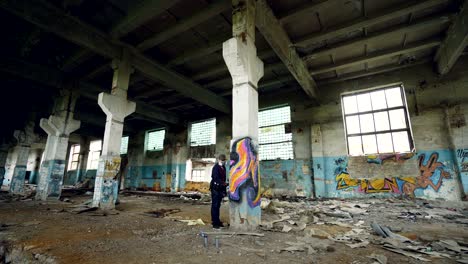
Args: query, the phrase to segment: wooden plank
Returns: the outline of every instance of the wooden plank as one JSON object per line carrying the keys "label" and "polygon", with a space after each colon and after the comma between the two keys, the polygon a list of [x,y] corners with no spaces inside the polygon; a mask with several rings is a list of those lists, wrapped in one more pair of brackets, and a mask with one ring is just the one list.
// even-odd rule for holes
{"label": "wooden plank", "polygon": [[437,69],[440,74],[447,74],[461,55],[468,44],[468,1],[465,0],[463,5],[454,22],[448,30],[445,38],[435,57],[437,64]]}
{"label": "wooden plank", "polygon": [[289,37],[269,6],[266,0],[257,0],[256,9],[256,26],[270,45],[277,55],[285,65],[297,81],[307,95],[311,98],[318,99],[318,90],[315,82],[309,73],[307,67],[294,48]]}
{"label": "wooden plank", "polygon": [[312,14],[322,8],[328,4],[334,1],[326,0],[316,0],[312,2],[308,2],[301,5],[286,12],[282,13],[279,14],[278,17],[281,23],[285,23],[295,18],[309,14]]}

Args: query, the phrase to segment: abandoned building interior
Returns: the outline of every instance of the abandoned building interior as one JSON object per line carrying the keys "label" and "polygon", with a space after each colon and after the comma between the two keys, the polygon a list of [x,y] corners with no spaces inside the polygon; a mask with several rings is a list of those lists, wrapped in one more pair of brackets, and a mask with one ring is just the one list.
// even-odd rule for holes
{"label": "abandoned building interior", "polygon": [[[0,56],[1,95],[0,164],[0,263],[449,263],[468,263],[468,124],[468,0],[99,0],[0,0],[1,43]],[[222,229],[211,228],[211,173],[221,153],[227,157],[227,190],[221,208]]]}

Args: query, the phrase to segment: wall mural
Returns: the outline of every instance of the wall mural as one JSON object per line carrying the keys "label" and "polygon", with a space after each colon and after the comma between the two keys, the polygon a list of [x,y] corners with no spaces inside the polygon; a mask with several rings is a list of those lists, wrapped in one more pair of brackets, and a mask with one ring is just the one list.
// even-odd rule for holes
{"label": "wall mural", "polygon": [[[418,158],[420,173],[420,175],[412,177],[392,177],[373,179],[360,179],[352,178],[347,171],[346,162],[344,159],[340,158],[334,161],[336,166],[335,172],[336,190],[350,190],[357,187],[358,192],[365,193],[392,193],[405,194],[414,198],[414,193],[416,189],[425,189],[430,187],[437,192],[440,188],[444,179],[450,178],[450,173],[445,170],[444,164],[438,161],[439,153],[433,152],[426,161],[426,154],[421,154]],[[382,164],[383,161],[391,159],[397,162],[401,162],[403,160],[407,160],[411,157],[406,156],[402,158],[395,155],[392,155],[395,157],[383,158],[379,157],[380,163],[377,164]],[[437,182],[434,182],[435,178],[435,174],[439,175]]]}
{"label": "wall mural", "polygon": [[460,167],[460,171],[463,172],[468,172],[468,149],[458,149],[456,154],[457,158],[459,161]]}
{"label": "wall mural", "polygon": [[240,201],[240,195],[241,189],[247,188],[247,200],[250,207],[257,207],[260,203],[260,181],[258,153],[253,143],[251,138],[246,137],[235,141],[232,146],[230,157],[230,177],[229,196],[230,200],[238,202]]}

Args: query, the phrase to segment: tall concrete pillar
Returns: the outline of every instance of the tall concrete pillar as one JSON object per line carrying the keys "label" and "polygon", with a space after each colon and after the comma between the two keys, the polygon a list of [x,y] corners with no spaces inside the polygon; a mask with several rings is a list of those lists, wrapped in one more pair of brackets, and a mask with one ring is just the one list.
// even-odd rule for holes
{"label": "tall concrete pillar", "polygon": [[102,152],[99,162],[95,183],[95,187],[93,201],[93,206],[99,207],[103,209],[114,209],[118,194],[118,177],[121,164],[120,148],[124,122],[125,117],[134,112],[136,107],[135,103],[127,100],[127,95],[129,80],[132,70],[130,65],[128,53],[124,53],[121,60],[113,62],[114,73],[111,94],[105,93],[100,93],[98,99],[98,104],[107,116],[106,121]]}
{"label": "tall concrete pillar", "polygon": [[40,126],[48,135],[45,149],[44,158],[41,164],[40,172],[40,176],[36,192],[36,199],[41,200],[46,200],[50,198],[58,199],[60,197],[63,181],[65,171],[67,151],[68,147],[69,135],[80,127],[80,121],[73,119],[73,113],[77,97],[71,90],[63,90],[55,103],[54,110],[54,114],[47,119],[44,118],[40,120]]}
{"label": "tall concrete pillar", "polygon": [[3,144],[1,145],[0,146],[0,188],[2,186],[5,174],[5,168],[8,155],[9,146],[7,144]]}
{"label": "tall concrete pillar", "polygon": [[24,130],[18,130],[14,131],[14,137],[17,141],[17,145],[10,150],[9,156],[9,161],[8,168],[6,172],[6,177],[11,179],[9,192],[13,194],[22,194],[24,191],[24,185],[26,172],[26,168],[30,149],[31,145],[36,137],[34,133],[34,123],[33,119],[27,123]]}
{"label": "tall concrete pillar", "polygon": [[233,38],[223,43],[223,56],[232,78],[233,85],[232,100],[233,110],[232,139],[231,143],[229,191],[230,205],[230,223],[232,228],[239,230],[254,230],[260,223],[261,218],[260,199],[260,181],[258,147],[258,82],[263,75],[263,62],[258,58],[255,43],[255,0],[233,0]]}

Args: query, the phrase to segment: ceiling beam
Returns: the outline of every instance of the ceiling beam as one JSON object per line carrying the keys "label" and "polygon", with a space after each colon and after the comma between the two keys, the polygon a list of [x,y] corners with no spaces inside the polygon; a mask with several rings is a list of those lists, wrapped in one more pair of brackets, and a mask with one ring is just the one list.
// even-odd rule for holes
{"label": "ceiling beam", "polygon": [[320,85],[324,85],[344,81],[355,79],[388,72],[399,70],[410,67],[430,62],[430,58],[426,58],[421,60],[406,64],[388,65],[383,66],[374,68],[369,70],[365,70],[344,74],[337,78],[336,77],[319,80],[316,82]]}
{"label": "ceiling beam", "polygon": [[318,58],[335,54],[339,50],[351,47],[367,44],[374,41],[389,35],[397,34],[401,34],[409,32],[415,32],[415,31],[450,22],[450,15],[445,14],[436,17],[432,17],[418,20],[409,25],[399,25],[395,27],[374,33],[368,35],[368,36],[354,40],[347,41],[338,43],[319,50],[313,52],[303,57],[303,59],[307,64]]}
{"label": "ceiling beam", "polygon": [[446,34],[446,37],[442,43],[435,57],[437,64],[437,69],[439,73],[443,75],[449,72],[463,52],[465,48],[468,44],[468,1],[465,0],[463,5],[460,11],[456,17],[454,23],[451,25]]}
{"label": "ceiling beam", "polygon": [[424,9],[447,2],[447,0],[428,0],[405,2],[405,4],[389,9],[382,13],[373,16],[365,17],[340,25],[329,27],[326,31],[313,34],[295,40],[295,46],[304,48],[312,44],[320,42],[340,36],[359,30],[390,20]]}
{"label": "ceiling beam", "polygon": [[175,36],[188,30],[201,23],[206,21],[215,16],[231,8],[231,4],[230,1],[222,0],[216,0],[211,3],[205,8],[201,11],[189,17],[178,22],[173,26],[161,32],[155,34],[138,45],[137,47],[140,51],[144,51],[156,46],[161,43]]}
{"label": "ceiling beam", "polygon": [[256,26],[270,45],[277,55],[285,65],[297,81],[307,95],[311,98],[317,99],[319,96],[317,86],[311,75],[309,73],[306,65],[297,53],[289,37],[284,29],[265,0],[257,0],[256,7]]}
{"label": "ceiling beam", "polygon": [[110,32],[110,35],[115,38],[118,39],[124,36],[133,31],[137,28],[143,25],[152,19],[158,16],[181,0],[143,0],[137,5],[131,8],[126,16],[118,23],[114,26]]}
{"label": "ceiling beam", "polygon": [[200,58],[205,56],[222,50],[222,44],[225,40],[230,38],[230,36],[224,36],[226,37],[219,38],[206,44],[201,47],[198,47],[194,49],[184,52],[183,52],[178,56],[170,60],[167,64],[168,67],[172,67],[183,64],[187,62],[195,59]]}
{"label": "ceiling beam", "polygon": [[202,87],[191,80],[178,73],[168,69],[144,55],[132,47],[116,40],[92,27],[83,23],[77,19],[69,16],[50,4],[44,1],[10,0],[0,0],[0,6],[10,12],[46,30],[54,33],[76,44],[89,49],[110,59],[120,58],[124,49],[128,49],[131,55],[133,66],[144,75],[158,82],[162,81],[164,85],[169,87],[189,97],[215,109],[222,112],[227,113],[231,113],[231,106],[229,101]]}
{"label": "ceiling beam", "polygon": [[[174,5],[181,0],[160,0],[156,1],[152,0],[144,0],[129,10],[126,16],[113,26],[109,33],[113,38],[118,39],[126,35],[155,17],[156,17]],[[65,71],[70,71],[92,57],[94,53],[87,49],[81,49],[73,55],[66,62],[62,68]]]}
{"label": "ceiling beam", "polygon": [[329,0],[317,0],[319,1],[308,2],[290,10],[286,12],[282,13],[281,13],[277,16],[282,24],[287,22],[292,19],[296,18],[305,14],[310,14],[318,11],[318,10],[331,2],[333,2]]}
{"label": "ceiling beam", "polygon": [[[26,79],[51,87],[58,88],[62,88],[68,79],[65,73],[57,70],[48,68],[45,66],[32,64],[15,59],[7,58],[3,57],[0,63],[0,71],[6,73]],[[130,100],[135,101],[137,106],[136,109],[136,113],[140,114],[159,122],[163,121],[168,123],[175,124],[182,122],[182,120],[175,114],[167,111],[167,110],[150,105],[138,100],[134,100],[130,98]],[[83,97],[88,98],[97,102],[98,93],[108,91],[105,89],[90,83],[82,81],[79,81],[79,92]]]}
{"label": "ceiling beam", "polygon": [[408,45],[402,49],[401,47],[393,49],[380,51],[363,56],[358,58],[354,58],[328,66],[329,65],[319,68],[310,69],[310,73],[313,75],[324,73],[331,71],[338,70],[361,64],[370,62],[399,55],[436,47],[440,45],[441,41],[440,39],[435,39],[427,41],[422,41]]}

